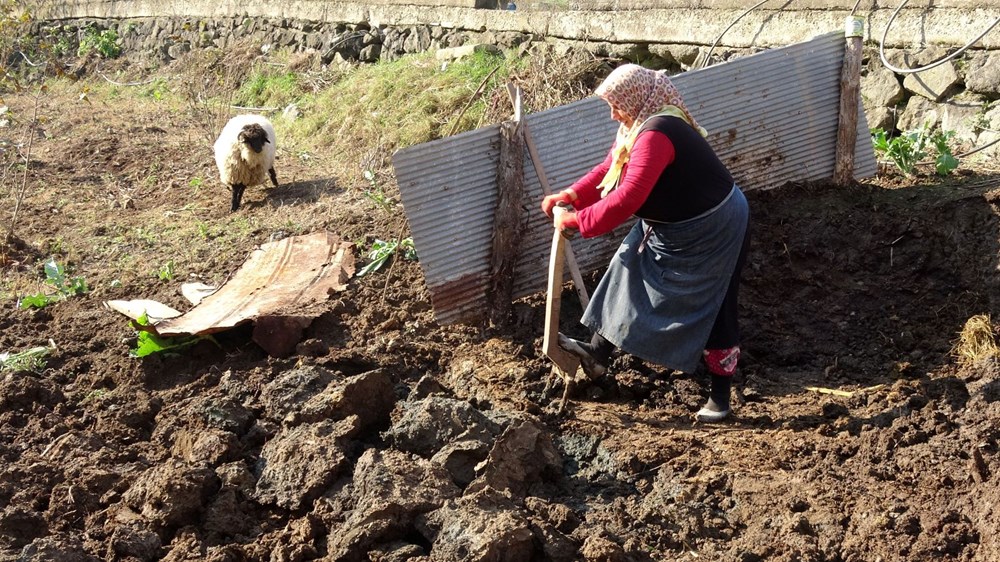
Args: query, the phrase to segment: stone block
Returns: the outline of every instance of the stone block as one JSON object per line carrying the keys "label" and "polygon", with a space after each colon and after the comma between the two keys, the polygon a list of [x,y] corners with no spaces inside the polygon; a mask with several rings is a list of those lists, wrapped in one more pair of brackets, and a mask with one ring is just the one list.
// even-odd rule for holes
{"label": "stone block", "polygon": [[865,116],[870,130],[881,129],[891,133],[895,129],[896,123],[896,112],[895,108],[889,108],[877,106],[870,109],[865,108]]}
{"label": "stone block", "polygon": [[1000,105],[991,108],[984,113],[983,117],[986,127],[995,131],[1000,131]]}
{"label": "stone block", "polygon": [[373,63],[378,61],[381,55],[382,47],[380,44],[371,44],[362,49],[359,54],[359,61],[366,63]]}
{"label": "stone block", "polygon": [[975,147],[987,147],[982,150],[968,157],[969,162],[981,162],[989,164],[992,168],[996,166],[997,159],[1000,159],[1000,133],[991,130],[980,133],[976,140]]}
{"label": "stone block", "polygon": [[938,113],[941,119],[940,123],[942,131],[954,131],[956,140],[973,142],[979,133],[977,128],[981,121],[985,102],[975,97],[969,96],[963,96],[964,99],[953,98],[938,105]]}
{"label": "stone block", "polygon": [[984,162],[988,163],[991,167],[995,167],[998,159],[1000,159],[1000,106],[996,106],[984,113],[980,118],[982,123],[986,128],[986,130],[982,130],[977,137],[975,143],[976,148],[987,147],[970,157],[971,160]]}
{"label": "stone block", "polygon": [[957,91],[961,85],[959,77],[953,62],[949,61],[919,73],[911,73],[906,75],[903,85],[908,91],[933,101],[941,101]]}
{"label": "stone block", "polygon": [[881,107],[885,108],[894,107],[904,99],[905,91],[895,73],[880,64],[877,67],[870,69],[861,81],[861,96],[866,108]]}
{"label": "stone block", "polygon": [[915,68],[928,65],[944,58],[949,54],[947,50],[940,46],[936,45],[929,45],[922,49],[914,51],[901,51],[903,61],[902,65],[907,68]]}
{"label": "stone block", "polygon": [[925,126],[932,128],[940,123],[940,116],[937,104],[933,103],[925,98],[918,96],[912,96],[907,103],[905,108],[900,115],[897,127],[900,131],[908,131],[922,128]]}
{"label": "stone block", "polygon": [[180,43],[174,44],[168,47],[167,52],[168,56],[172,59],[177,59],[179,58],[191,50],[189,42]]}
{"label": "stone block", "polygon": [[964,72],[964,80],[967,90],[985,95],[992,99],[1000,98],[1000,52],[987,53],[976,53],[970,56]]}

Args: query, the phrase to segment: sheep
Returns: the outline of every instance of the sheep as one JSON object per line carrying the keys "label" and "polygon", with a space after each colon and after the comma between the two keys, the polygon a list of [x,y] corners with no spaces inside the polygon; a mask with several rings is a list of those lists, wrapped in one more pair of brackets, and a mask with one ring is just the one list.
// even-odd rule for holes
{"label": "sheep", "polygon": [[214,145],[215,158],[222,183],[231,188],[232,194],[231,212],[237,211],[240,205],[243,193],[246,187],[265,183],[268,175],[274,187],[278,186],[274,165],[276,146],[276,138],[273,126],[265,117],[257,115],[239,115],[232,118],[224,127]]}

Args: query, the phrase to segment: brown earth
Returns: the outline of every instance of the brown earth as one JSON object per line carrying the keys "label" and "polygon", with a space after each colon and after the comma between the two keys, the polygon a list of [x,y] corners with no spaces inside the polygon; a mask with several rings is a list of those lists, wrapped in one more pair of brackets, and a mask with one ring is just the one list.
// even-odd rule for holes
{"label": "brown earth", "polygon": [[[359,266],[374,239],[392,239],[407,233],[399,205],[388,212],[364,195],[365,185],[334,177],[331,154],[298,155],[279,150],[277,189],[249,188],[241,211],[231,215],[211,158],[212,124],[190,107],[93,95],[83,101],[77,85],[51,89],[39,98],[40,129],[32,142],[28,193],[4,256],[0,353],[55,343],[44,371],[0,372],[0,560],[457,560],[1000,561],[1000,372],[995,354],[965,361],[953,352],[970,317],[998,312],[997,174],[986,170],[964,171],[947,179],[884,175],[847,189],[813,185],[750,193],[753,236],[741,302],[744,356],[736,382],[734,418],[716,426],[695,423],[693,413],[707,397],[705,374],[671,373],[619,354],[607,379],[573,389],[565,413],[554,415],[560,391],[540,350],[544,294],[517,303],[517,325],[504,330],[435,324],[419,264],[400,259],[333,296],[291,358],[269,358],[250,338],[250,328],[237,328],[174,355],[129,357],[136,334],[124,317],[101,306],[108,299],[152,298],[186,311],[178,286],[189,279],[221,284],[257,245],[287,236],[327,230],[355,243]],[[45,289],[41,263],[52,255],[89,284],[90,291],[40,309],[19,310],[16,298]],[[20,116],[35,112],[34,97],[23,93],[4,100]],[[579,315],[567,286],[563,314]],[[172,260],[174,275],[156,275]],[[396,190],[383,166],[388,195]],[[6,194],[20,183],[7,177]]]}

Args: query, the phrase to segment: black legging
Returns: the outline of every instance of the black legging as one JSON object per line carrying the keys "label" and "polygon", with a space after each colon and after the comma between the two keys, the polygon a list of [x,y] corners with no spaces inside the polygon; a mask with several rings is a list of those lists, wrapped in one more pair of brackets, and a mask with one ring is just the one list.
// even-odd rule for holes
{"label": "black legging", "polygon": [[723,301],[706,344],[706,349],[727,349],[739,345],[740,339],[738,320],[738,297],[741,272],[746,260],[749,246],[750,234],[748,223],[739,255]]}

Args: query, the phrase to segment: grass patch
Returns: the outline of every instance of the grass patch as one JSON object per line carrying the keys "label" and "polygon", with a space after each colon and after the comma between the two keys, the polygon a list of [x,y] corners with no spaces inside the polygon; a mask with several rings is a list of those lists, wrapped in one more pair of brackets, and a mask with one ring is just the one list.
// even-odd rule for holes
{"label": "grass patch", "polygon": [[[447,136],[452,129],[458,132],[474,129],[482,123],[490,93],[497,88],[502,88],[516,60],[504,56],[483,53],[449,65],[442,71],[440,62],[427,53],[357,68],[329,87],[303,102],[304,118],[292,125],[288,135],[296,141],[308,146],[339,145],[357,161],[362,160],[365,148],[382,147],[385,152]],[[479,85],[496,68],[475,102],[462,112]]]}
{"label": "grass patch", "polygon": [[239,105],[257,107],[284,107],[300,98],[305,92],[301,89],[297,74],[290,72],[274,74],[270,72],[264,67],[259,67],[254,70],[249,78],[241,85],[234,98],[234,102]]}
{"label": "grass patch", "polygon": [[478,128],[509,119],[514,111],[505,85],[509,82],[522,87],[525,112],[537,112],[588,97],[611,68],[607,63],[584,52],[558,53],[542,48],[527,55],[515,50],[500,53],[478,52],[461,60],[443,64],[430,53],[408,55],[398,60],[362,66],[345,73],[328,86],[300,99],[304,117],[284,126],[286,138],[306,152],[332,146],[343,160],[354,165],[344,171],[351,185],[364,185],[363,172],[378,172],[388,167],[388,156],[396,150]]}

